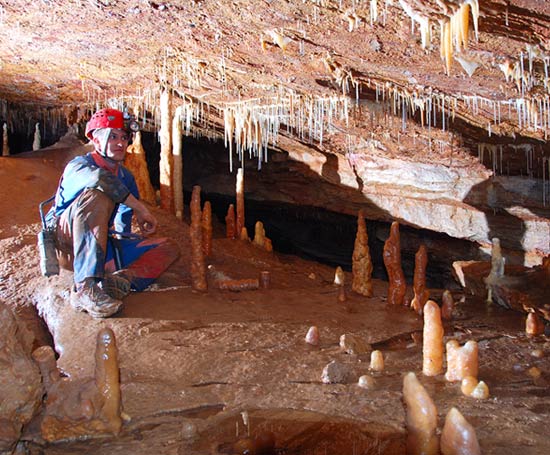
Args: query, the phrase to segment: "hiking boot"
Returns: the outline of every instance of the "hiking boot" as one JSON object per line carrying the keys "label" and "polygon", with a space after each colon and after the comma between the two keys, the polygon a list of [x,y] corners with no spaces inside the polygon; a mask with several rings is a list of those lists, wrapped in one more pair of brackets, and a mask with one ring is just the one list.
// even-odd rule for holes
{"label": "hiking boot", "polygon": [[71,305],[77,310],[86,312],[95,318],[106,318],[116,313],[122,306],[122,301],[110,297],[98,284],[93,278],[89,278],[84,281],[75,285],[71,293],[70,300]]}
{"label": "hiking boot", "polygon": [[118,300],[121,300],[128,295],[131,291],[131,282],[119,272],[121,271],[117,271],[112,274],[107,274],[99,284],[100,288],[105,292],[111,297]]}

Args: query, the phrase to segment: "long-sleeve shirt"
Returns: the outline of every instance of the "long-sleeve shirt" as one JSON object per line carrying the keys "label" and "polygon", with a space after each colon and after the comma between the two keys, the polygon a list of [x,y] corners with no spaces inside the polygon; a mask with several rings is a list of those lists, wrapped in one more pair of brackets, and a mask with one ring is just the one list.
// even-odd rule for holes
{"label": "long-sleeve shirt", "polygon": [[110,223],[117,232],[131,233],[132,209],[123,203],[130,194],[139,199],[139,193],[135,179],[131,172],[120,164],[116,174],[99,166],[90,152],[83,156],[79,156],[70,161],[66,166],[56,193],[54,204],[45,218],[48,223],[55,217],[59,217],[86,188],[93,188],[103,192],[117,205]]}

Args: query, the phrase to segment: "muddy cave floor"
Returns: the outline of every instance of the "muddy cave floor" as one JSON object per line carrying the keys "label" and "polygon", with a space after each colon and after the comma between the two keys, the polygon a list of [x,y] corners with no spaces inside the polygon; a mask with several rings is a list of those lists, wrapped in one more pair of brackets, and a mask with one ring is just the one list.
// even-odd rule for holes
{"label": "muddy cave floor", "polygon": [[[550,454],[548,422],[550,417],[550,342],[546,336],[527,338],[524,332],[524,316],[467,296],[455,309],[454,319],[445,325],[445,340],[479,341],[480,378],[490,386],[490,399],[481,401],[461,395],[459,383],[446,383],[442,375],[431,379],[422,375],[421,318],[407,308],[386,305],[387,283],[375,280],[373,298],[360,297],[350,290],[351,275],[346,274],[347,303],[338,303],[332,268],[290,256],[267,253],[246,242],[222,239],[220,226],[214,239],[208,293],[194,293],[190,285],[188,226],[155,209],[160,221],[159,234],[176,239],[183,255],[151,289],[126,297],[124,309],[108,320],[95,320],[83,313],[76,313],[68,306],[68,290],[72,277],[70,271],[48,279],[39,276],[34,236],[38,229],[35,203],[54,189],[61,167],[72,153],[63,143],[46,152],[6,159],[0,168],[12,196],[1,198],[5,211],[18,207],[11,218],[1,220],[1,297],[22,315],[32,301],[47,324],[59,354],[58,367],[71,378],[92,377],[95,336],[101,327],[110,326],[115,332],[119,354],[123,410],[130,417],[119,436],[98,436],[85,440],[44,444],[32,423],[24,435],[32,454],[201,454],[231,453],[231,444],[246,435],[268,430],[275,432],[277,453],[314,454],[404,453],[405,436],[401,378],[405,372],[414,371],[433,399],[439,411],[439,430],[448,410],[455,405],[476,430],[483,454]],[[339,337],[348,333],[359,335],[384,354],[386,369],[380,373],[369,372],[369,356],[348,355],[339,350]],[[235,278],[256,278],[261,270],[271,271],[271,288],[252,291],[234,292],[217,290],[213,282],[220,272]],[[349,365],[354,375],[346,384],[323,384],[320,379],[323,367],[333,359]],[[311,347],[303,341],[311,324],[320,327],[320,347]],[[357,379],[366,373],[375,377],[375,388],[367,390],[357,387]],[[24,189],[42,178],[37,195]],[[527,373],[535,365],[543,374],[536,380]],[[248,411],[249,427],[244,426],[241,412]],[[442,290],[432,290],[432,298],[439,302]],[[532,356],[533,350],[543,350],[544,357]]]}

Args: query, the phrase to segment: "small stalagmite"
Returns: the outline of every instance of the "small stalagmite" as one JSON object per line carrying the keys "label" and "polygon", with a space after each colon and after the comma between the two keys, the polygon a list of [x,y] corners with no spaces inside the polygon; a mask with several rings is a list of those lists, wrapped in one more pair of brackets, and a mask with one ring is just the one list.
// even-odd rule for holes
{"label": "small stalagmite", "polygon": [[264,248],[265,240],[265,230],[262,222],[258,220],[255,224],[255,229],[253,243],[258,246],[262,248]]}
{"label": "small stalagmite", "polygon": [[454,309],[454,300],[450,291],[449,290],[445,290],[442,295],[442,300],[441,315],[443,319],[447,320],[451,320]]}
{"label": "small stalagmite", "polygon": [[114,434],[118,434],[122,426],[121,411],[121,397],[119,371],[118,354],[114,332],[109,328],[102,328],[97,335],[95,358],[95,382],[98,392],[103,398],[103,405],[101,409],[101,414],[107,425]]}
{"label": "small stalagmite", "polygon": [[478,384],[478,382],[477,377],[471,376],[467,376],[462,379],[461,384],[461,391],[464,395],[468,396],[472,395],[471,394]]}
{"label": "small stalagmite", "polygon": [[191,214],[191,225],[190,229],[191,247],[191,268],[192,286],[193,290],[203,292],[207,291],[206,269],[205,260],[202,243],[202,217],[200,203],[200,186],[193,186],[190,208]]}
{"label": "small stalagmite", "polygon": [[489,389],[487,385],[484,381],[479,381],[475,388],[471,391],[470,396],[477,399],[482,400],[487,399],[489,396]]}
{"label": "small stalagmite", "polygon": [[426,249],[425,245],[421,245],[418,250],[415,256],[415,265],[413,283],[414,297],[411,303],[411,306],[418,314],[422,314],[424,304],[426,303],[429,297],[429,290],[426,289],[426,269],[428,261],[427,249]]}
{"label": "small stalagmite", "polygon": [[445,375],[446,380],[451,382],[456,381],[462,381],[465,377],[472,376],[477,378],[478,374],[478,345],[476,341],[470,340],[461,347],[457,340],[451,340],[446,343],[447,363],[447,371]]}
{"label": "small stalagmite", "polygon": [[403,397],[406,407],[406,420],[407,438],[406,453],[409,455],[435,455],[439,454],[439,441],[436,433],[437,425],[437,410],[431,398],[416,376],[413,372],[409,372],[404,376],[403,387]]}
{"label": "small stalagmite", "polygon": [[363,211],[359,210],[357,221],[357,231],[352,259],[352,290],[367,297],[371,297],[373,293],[371,274],[373,269],[368,242],[368,236]]}
{"label": "small stalagmite", "polygon": [[534,336],[543,335],[545,327],[541,319],[536,313],[531,312],[527,315],[526,322],[526,334],[530,336]]}
{"label": "small stalagmite", "polygon": [[242,231],[245,226],[245,218],[244,195],[244,171],[242,167],[237,170],[236,183],[236,231],[242,240]]}
{"label": "small stalagmite", "polygon": [[44,415],[40,427],[43,438],[49,442],[87,437],[108,433],[118,434],[122,426],[122,407],[118,355],[114,332],[109,328],[103,328],[97,333],[95,356],[95,369],[93,379],[71,379],[57,376],[58,372],[52,357],[53,352],[41,351],[36,353],[42,371],[47,371],[46,382],[51,381],[47,387],[47,396]]}
{"label": "small stalagmite", "polygon": [[50,390],[53,384],[57,382],[62,378],[56,364],[55,354],[53,350],[50,346],[42,346],[33,351],[32,356],[35,361],[38,365],[42,376],[42,382],[47,393]]}
{"label": "small stalagmite", "polygon": [[33,140],[32,149],[34,151],[39,150],[41,147],[41,137],[39,125],[40,125],[38,121],[35,125],[35,131]]}
{"label": "small stalagmite", "polygon": [[406,291],[406,283],[401,264],[400,237],[399,230],[399,223],[393,222],[390,229],[390,235],[384,244],[383,253],[383,259],[388,275],[389,282],[388,295],[388,304],[403,305]]}
{"label": "small stalagmite", "polygon": [[140,199],[152,205],[156,205],[156,194],[151,182],[146,160],[145,150],[144,149],[141,140],[141,132],[137,131],[132,142],[128,147],[124,162],[125,166],[130,169],[135,178],[139,193]]}
{"label": "small stalagmite", "polygon": [[384,362],[384,358],[382,352],[378,350],[375,350],[371,352],[370,364],[369,368],[373,371],[379,372],[383,371],[385,366]]}
{"label": "small stalagmite", "polygon": [[319,330],[317,326],[311,326],[308,331],[305,338],[306,343],[307,343],[314,346],[319,346],[320,336]]}
{"label": "small stalagmite", "polygon": [[237,238],[236,237],[236,225],[235,212],[234,205],[230,204],[225,218],[226,226],[226,238],[233,239]]}
{"label": "small stalagmite", "polygon": [[8,137],[8,126],[6,122],[4,122],[3,125],[3,129],[2,138],[3,142],[2,153],[3,156],[9,156],[10,154],[9,142]]}
{"label": "small stalagmite", "polygon": [[246,241],[250,241],[250,240],[247,229],[245,226],[243,226],[240,232],[240,237],[239,235],[240,240]]}
{"label": "small stalagmite", "polygon": [[443,369],[443,353],[444,349],[443,342],[443,338],[444,332],[441,319],[440,309],[436,302],[429,300],[424,307],[423,345],[423,374],[427,376],[435,376],[442,373]]}
{"label": "small stalagmite", "polygon": [[211,205],[209,201],[206,201],[204,204],[201,217],[202,241],[202,246],[204,255],[209,257],[212,253],[212,218]]}
{"label": "small stalagmite", "polygon": [[345,283],[345,276],[342,267],[338,265],[335,271],[334,281],[334,285],[339,286],[343,286]]}
{"label": "small stalagmite", "polygon": [[441,453],[444,455],[480,455],[481,453],[475,430],[467,421],[457,409],[453,407],[447,414],[441,436]]}

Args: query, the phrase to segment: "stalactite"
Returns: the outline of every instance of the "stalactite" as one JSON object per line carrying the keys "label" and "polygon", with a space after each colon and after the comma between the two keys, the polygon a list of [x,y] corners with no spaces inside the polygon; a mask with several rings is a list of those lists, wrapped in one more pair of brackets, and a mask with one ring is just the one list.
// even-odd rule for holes
{"label": "stalactite", "polygon": [[173,162],[171,142],[171,127],[172,123],[170,118],[171,112],[171,94],[170,90],[166,89],[162,91],[160,107],[161,111],[161,128],[159,134],[160,138],[161,150],[159,166],[160,170],[160,203],[162,208],[172,213],[174,204],[172,179],[173,175]]}
{"label": "stalactite", "polygon": [[173,165],[173,188],[175,216],[181,220],[183,217],[183,210],[184,206],[183,197],[183,172],[182,149],[182,106],[178,106],[175,111],[172,126],[172,143]]}
{"label": "stalactite", "polygon": [[194,186],[192,191],[191,204],[190,203],[191,219],[190,233],[191,243],[191,270],[192,286],[193,290],[201,292],[207,291],[206,268],[202,242],[202,216],[200,202],[200,186]]}
{"label": "stalactite", "polygon": [[389,282],[388,293],[388,303],[393,304],[402,305],[404,302],[404,298],[406,290],[406,283],[401,264],[400,237],[399,230],[399,225],[397,222],[393,222],[390,229],[390,235],[384,244],[383,253],[383,259],[388,275]]}

